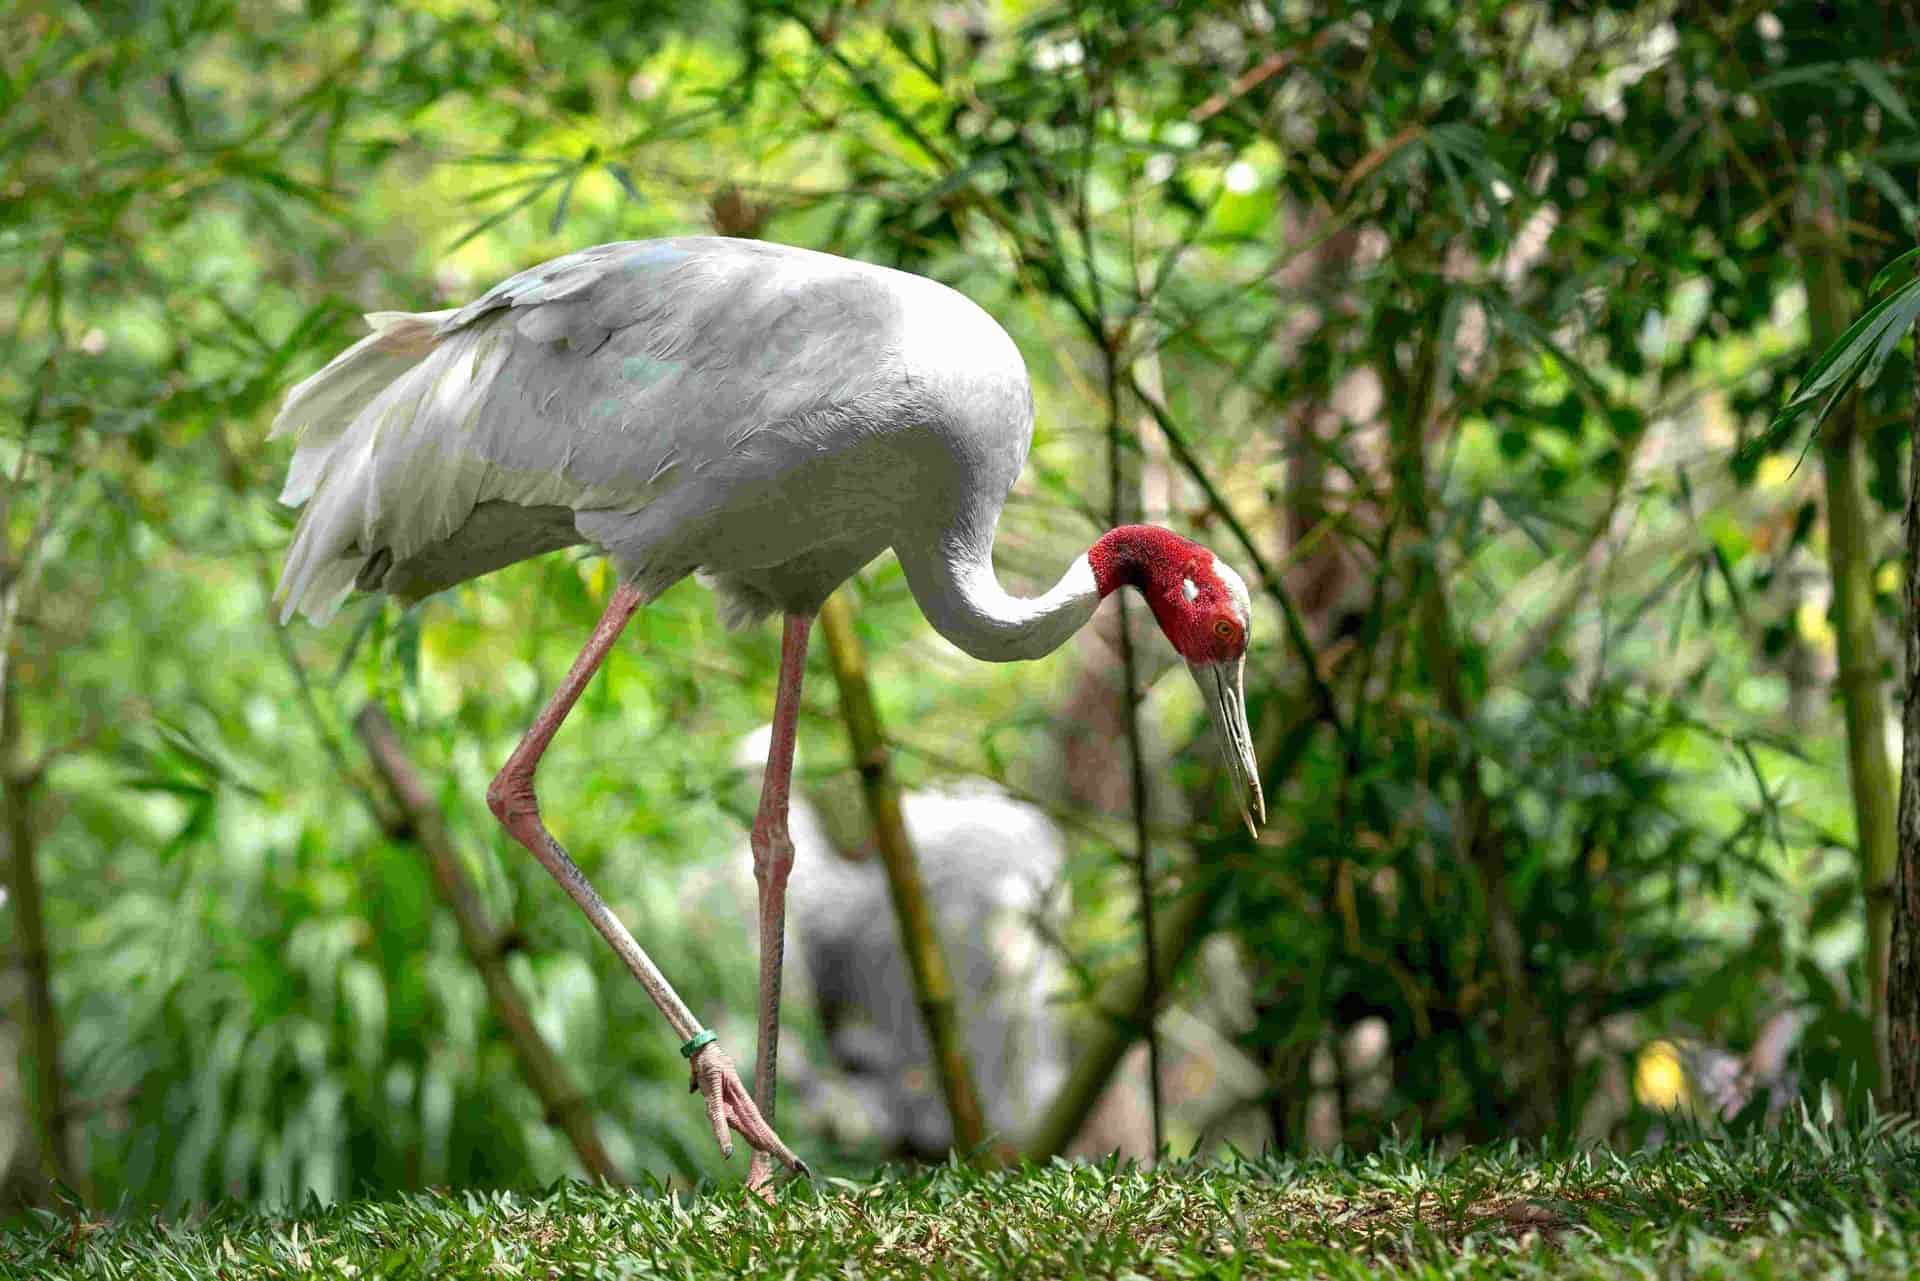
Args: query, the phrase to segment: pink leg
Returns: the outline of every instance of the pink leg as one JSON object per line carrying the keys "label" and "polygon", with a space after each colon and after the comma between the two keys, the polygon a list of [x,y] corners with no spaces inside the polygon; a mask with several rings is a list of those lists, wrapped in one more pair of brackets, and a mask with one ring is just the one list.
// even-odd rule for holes
{"label": "pink leg", "polygon": [[[617,953],[684,1043],[699,1034],[702,1028],[669,983],[541,821],[533,783],[538,763],[568,713],[640,603],[638,589],[624,584],[617,589],[586,646],[486,792],[489,808],[508,831],[540,861]],[[794,1169],[805,1168],[775,1133],[748,1096],[729,1057],[712,1041],[694,1054],[691,1085],[705,1094],[709,1119],[724,1157],[732,1154],[731,1126],[755,1149],[756,1160],[769,1153]]]}
{"label": "pink leg", "polygon": [[[754,1095],[768,1126],[772,1125],[776,1103],[779,1016],[784,950],[785,897],[794,854],[788,827],[790,784],[806,655],[813,615],[793,612],[785,617],[775,712],[759,807],[751,834],[757,888],[760,957],[757,1054]],[[764,1152],[756,1151],[749,1169],[748,1186],[763,1189],[771,1176],[771,1163]]]}

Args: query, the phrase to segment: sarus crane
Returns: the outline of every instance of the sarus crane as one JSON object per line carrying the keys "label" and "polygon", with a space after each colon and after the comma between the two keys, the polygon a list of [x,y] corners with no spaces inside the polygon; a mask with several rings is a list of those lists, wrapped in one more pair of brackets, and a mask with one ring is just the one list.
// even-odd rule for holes
{"label": "sarus crane", "polygon": [[[927,278],[814,251],[757,241],[691,237],[606,244],[566,255],[519,273],[458,310],[368,315],[372,332],[290,391],[272,430],[296,442],[281,502],[302,507],[277,592],[282,616],[326,621],[351,591],[385,592],[409,602],[542,552],[585,543],[610,557],[618,583],[585,646],[487,790],[490,811],[563,887],[651,997],[680,1039],[722,1155],[731,1155],[730,1126],[755,1149],[748,1183],[764,1188],[773,1163],[806,1170],[773,1128],[786,882],[794,859],[786,813],[805,655],[814,614],[839,584],[890,547],[929,623],[964,652],[990,662],[1037,658],[1059,647],[1121,586],[1137,590],[1202,689],[1248,827],[1265,816],[1242,692],[1251,603],[1243,579],[1202,546],[1163,528],[1128,524],[1105,533],[1039,598],[1019,598],[1002,589],[991,560],[996,521],[1030,449],[1034,403],[1024,362],[1008,334],[972,300]],[[714,587],[724,622],[740,627],[779,613],[784,621],[771,746],[752,836],[760,950],[755,1092],[749,1097],[732,1062],[548,830],[537,804],[534,772],[557,730],[635,610],[690,573]]]}

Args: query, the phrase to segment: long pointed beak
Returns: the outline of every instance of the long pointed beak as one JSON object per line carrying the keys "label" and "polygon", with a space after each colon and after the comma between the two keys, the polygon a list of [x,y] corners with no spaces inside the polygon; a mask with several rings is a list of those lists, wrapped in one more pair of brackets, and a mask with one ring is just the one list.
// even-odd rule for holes
{"label": "long pointed beak", "polygon": [[1232,777],[1242,816],[1250,834],[1257,836],[1257,823],[1265,823],[1266,813],[1250,731],[1246,717],[1243,678],[1244,658],[1228,662],[1188,663],[1189,669],[1200,689],[1223,750],[1229,772]]}

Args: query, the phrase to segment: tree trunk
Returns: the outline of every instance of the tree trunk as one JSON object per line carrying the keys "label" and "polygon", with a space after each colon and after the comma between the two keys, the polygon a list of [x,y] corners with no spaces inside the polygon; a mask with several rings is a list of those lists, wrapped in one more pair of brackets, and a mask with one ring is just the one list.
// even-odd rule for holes
{"label": "tree trunk", "polygon": [[[1873,560],[1859,460],[1857,396],[1848,395],[1827,422],[1819,438],[1825,481],[1828,562],[1833,594],[1838,664],[1837,684],[1845,720],[1849,777],[1856,819],[1858,856],[1867,928],[1866,976],[1874,1039],[1873,1088],[1882,1092],[1891,1080],[1888,1068],[1887,980],[1896,848],[1894,783],[1884,735],[1886,712],[1881,690],[1880,655],[1874,629]],[[1816,351],[1831,346],[1846,326],[1848,314],[1839,225],[1830,200],[1814,211],[1806,257],[1811,338]]]}
{"label": "tree trunk", "polygon": [[1892,1109],[1920,1117],[1920,326],[1915,327],[1914,406],[1910,437],[1909,487],[1905,515],[1906,564],[1903,728],[1904,736],[1898,811],[1898,845],[1891,913],[1886,1016],[1888,1065],[1886,1099]]}

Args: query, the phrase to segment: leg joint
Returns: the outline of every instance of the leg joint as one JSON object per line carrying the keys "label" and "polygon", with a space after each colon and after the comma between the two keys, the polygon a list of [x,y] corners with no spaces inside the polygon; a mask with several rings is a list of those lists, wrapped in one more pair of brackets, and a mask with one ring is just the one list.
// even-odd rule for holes
{"label": "leg joint", "polygon": [[795,849],[785,821],[756,821],[750,832],[750,846],[753,852],[756,875],[764,880],[770,873],[779,876],[783,882],[793,862]]}
{"label": "leg joint", "polygon": [[511,763],[495,776],[487,789],[486,798],[489,809],[502,824],[511,827],[516,819],[538,816],[538,804],[530,771],[525,773],[515,770]]}

